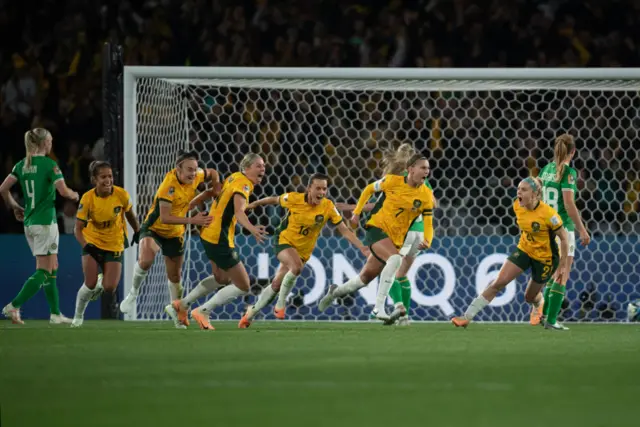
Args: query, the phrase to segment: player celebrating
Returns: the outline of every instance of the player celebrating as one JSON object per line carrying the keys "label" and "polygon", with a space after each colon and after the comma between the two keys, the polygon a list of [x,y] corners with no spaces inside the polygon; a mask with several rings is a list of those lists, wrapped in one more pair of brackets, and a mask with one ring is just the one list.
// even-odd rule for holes
{"label": "player celebrating", "polygon": [[379,274],[380,280],[373,315],[380,320],[389,321],[396,320],[386,313],[384,304],[393,281],[402,261],[402,257],[397,250],[403,246],[405,237],[411,225],[419,216],[423,216],[425,224],[424,238],[418,246],[418,250],[430,248],[433,236],[432,216],[433,202],[433,193],[424,183],[429,171],[429,161],[421,154],[415,154],[406,163],[407,176],[387,175],[382,179],[367,186],[361,196],[351,218],[352,224],[357,224],[361,213],[365,205],[374,192],[381,192],[385,193],[379,200],[366,226],[366,240],[372,252],[365,265],[359,274],[341,286],[331,285],[327,293],[321,300],[319,304],[320,311],[325,311],[334,299],[351,293],[365,286]]}
{"label": "player celebrating", "polygon": [[[16,324],[23,324],[19,310],[22,305],[31,298],[43,287],[50,310],[50,323],[54,324],[71,323],[70,319],[61,314],[59,308],[59,295],[56,281],[58,264],[57,256],[59,243],[59,233],[56,216],[55,203],[55,193],[56,189],[63,197],[74,201],[78,201],[78,194],[67,187],[61,172],[54,160],[48,157],[52,147],[52,137],[49,131],[43,128],[35,128],[25,133],[26,157],[15,165],[12,171],[0,186],[0,192],[5,202],[14,212],[16,219],[24,222],[25,235],[32,253],[36,258],[36,271],[27,280],[14,300],[3,308],[2,313]],[[10,189],[16,182],[20,183],[25,203],[24,209],[18,205],[10,193]]]}
{"label": "player celebrating", "polygon": [[[568,238],[561,219],[558,214],[553,208],[541,201],[542,184],[538,178],[526,178],[518,184],[517,197],[513,206],[518,226],[522,232],[517,248],[509,257],[502,267],[496,279],[485,289],[481,295],[475,298],[467,309],[463,317],[454,317],[451,322],[457,327],[466,327],[481,310],[487,305],[513,280],[530,268],[533,273],[525,292],[525,300],[538,309],[542,307],[543,301],[540,291],[544,285],[555,272],[555,280],[562,280],[566,273],[566,264],[568,245]],[[558,249],[553,234],[559,237],[561,244],[561,257],[558,263]]]}
{"label": "player celebrating", "polygon": [[[131,242],[137,244],[140,226],[130,200],[130,196],[123,188],[113,185],[113,174],[111,165],[105,161],[93,161],[89,168],[90,175],[94,188],[83,195],[79,205],[74,233],[82,248],[82,262],[84,277],[84,282],[77,293],[75,314],[71,327],[79,327],[83,324],[85,310],[90,300],[95,300],[104,291],[113,293],[116,289],[121,276],[123,252],[125,248],[126,230],[125,218],[135,232]],[[99,266],[103,273],[99,275]]]}
{"label": "player celebrating", "polygon": [[[398,325],[403,326],[410,325],[409,312],[411,301],[411,284],[407,276],[408,272],[420,251],[418,247],[422,241],[422,237],[424,233],[424,224],[420,215],[410,227],[402,247],[399,252],[403,257],[401,265],[397,272],[389,294],[394,303],[394,312],[391,317],[401,316],[398,320]],[[404,143],[400,145],[397,150],[392,150],[388,151],[383,154],[384,175],[402,175],[406,176],[406,163],[412,155],[416,153],[412,145]],[[347,204],[338,204],[340,210],[351,211],[355,208],[355,205]],[[375,207],[375,203],[367,203],[362,211],[369,212]],[[433,191],[428,179],[425,179],[425,184],[429,189]],[[437,207],[437,201],[434,195],[434,207]]]}
{"label": "player celebrating", "polygon": [[[140,288],[150,269],[157,253],[161,250],[164,257],[168,280],[168,284],[171,301],[181,297],[182,293],[181,274],[183,259],[185,225],[189,224],[201,226],[208,226],[213,219],[204,212],[200,212],[192,217],[186,217],[190,202],[194,197],[198,188],[205,180],[209,180],[212,186],[212,191],[219,191],[219,176],[216,170],[210,169],[203,170],[198,167],[198,157],[196,153],[190,152],[181,152],[176,161],[176,167],[167,173],[163,181],[155,194],[153,204],[141,228],[138,261],[134,268],[133,284],[132,289],[120,305],[120,310],[124,313],[128,313],[132,310]],[[175,327],[181,328],[185,327],[174,318]]]}
{"label": "player celebrating", "polygon": [[[199,325],[201,329],[210,330],[214,329],[209,321],[209,314],[215,307],[229,303],[236,298],[247,294],[250,289],[250,280],[245,268],[234,248],[235,226],[237,222],[251,233],[259,244],[263,242],[267,234],[264,227],[251,224],[245,212],[248,199],[256,185],[262,181],[265,173],[265,162],[259,155],[254,153],[245,155],[240,164],[240,172],[234,173],[225,180],[222,191],[213,205],[211,213],[213,221],[199,233],[206,254],[212,265],[212,275],[203,280],[182,300],[175,299],[171,305],[165,308],[170,315],[177,318],[183,325],[188,326],[187,307],[201,297],[229,283],[204,304],[191,312],[191,316]],[[213,196],[212,192],[204,192],[192,201],[192,205],[201,204]]]}
{"label": "player celebrating", "polygon": [[252,209],[259,206],[279,204],[288,211],[278,229],[275,242],[275,253],[280,262],[280,266],[270,286],[265,287],[261,293],[256,304],[249,308],[238,324],[238,328],[248,328],[257,313],[279,295],[274,311],[277,318],[284,319],[285,315],[285,301],[306,263],[310,258],[322,229],[328,221],[337,226],[337,231],[365,255],[369,255],[368,249],[361,243],[357,237],[344,223],[333,202],[326,198],[328,187],[328,177],[322,174],[313,174],[309,180],[306,193],[290,193],[284,194],[279,197],[269,197],[249,204],[248,209]]}
{"label": "player celebrating", "polygon": [[563,330],[569,329],[556,321],[564,298],[566,283],[569,277],[575,254],[575,233],[577,229],[581,243],[584,247],[590,243],[590,236],[582,221],[575,203],[577,172],[569,164],[577,151],[573,137],[568,134],[563,134],[556,139],[554,149],[554,161],[543,168],[539,176],[542,182],[544,201],[558,212],[568,236],[568,249],[565,275],[562,282],[551,281],[544,291],[544,325],[546,329]]}

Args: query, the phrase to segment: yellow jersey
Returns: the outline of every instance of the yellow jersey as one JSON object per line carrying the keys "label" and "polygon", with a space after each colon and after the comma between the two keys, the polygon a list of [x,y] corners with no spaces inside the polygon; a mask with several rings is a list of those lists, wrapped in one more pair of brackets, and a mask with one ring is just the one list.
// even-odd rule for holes
{"label": "yellow jersey", "polygon": [[296,249],[301,259],[306,262],[310,257],[316,244],[317,240],[324,225],[329,221],[334,225],[341,223],[343,219],[332,201],[326,198],[322,199],[318,205],[313,205],[307,202],[307,194],[303,193],[292,192],[284,194],[279,197],[279,205],[288,210],[276,233],[276,245],[288,245]]}
{"label": "yellow jersey", "polygon": [[190,184],[184,184],[178,180],[177,170],[173,169],[166,174],[154,197],[152,206],[146,217],[142,227],[153,231],[162,237],[167,238],[183,237],[185,230],[185,224],[163,224],[160,218],[160,201],[171,202],[171,215],[178,217],[185,217],[188,211],[188,206],[190,202],[196,195],[198,186],[204,182],[206,174],[204,170],[198,169],[195,180]]}
{"label": "yellow jersey", "polygon": [[433,213],[433,192],[425,184],[415,187],[408,185],[406,177],[397,175],[387,175],[380,180],[369,185],[363,192],[354,213],[358,215],[362,212],[362,209],[374,192],[384,192],[371,212],[371,216],[365,227],[375,227],[384,231],[398,249],[403,245],[407,232],[416,219],[421,216],[425,217],[424,230],[425,239],[430,243],[433,237],[432,217]]}
{"label": "yellow jersey", "polygon": [[227,246],[231,248],[235,247],[234,243],[236,220],[234,209],[234,195],[239,194],[248,200],[253,191],[254,187],[253,183],[241,172],[236,172],[230,176],[225,180],[220,194],[213,204],[210,214],[213,218],[209,226],[203,229],[200,234],[202,239],[212,244],[218,244]]}
{"label": "yellow jersey", "polygon": [[84,222],[86,226],[83,230],[83,235],[87,242],[105,251],[117,252],[121,252],[125,249],[126,225],[124,217],[125,213],[131,210],[132,206],[128,192],[119,186],[114,186],[111,194],[105,197],[98,196],[95,188],[85,193],[84,193],[80,201],[77,214],[77,220]]}
{"label": "yellow jersey", "polygon": [[546,263],[550,263],[553,257],[558,256],[558,248],[553,233],[563,226],[563,222],[559,215],[552,207],[541,201],[533,210],[529,210],[521,206],[516,198],[513,207],[515,212],[517,224],[522,233],[517,247],[535,260]]}

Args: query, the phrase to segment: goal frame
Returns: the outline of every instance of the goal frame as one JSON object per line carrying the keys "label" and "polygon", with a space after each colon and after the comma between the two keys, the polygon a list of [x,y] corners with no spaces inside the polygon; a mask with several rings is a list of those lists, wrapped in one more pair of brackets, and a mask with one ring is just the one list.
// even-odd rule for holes
{"label": "goal frame", "polygon": [[[282,81],[286,85],[292,85],[296,82],[317,80],[337,82],[337,86],[330,89],[354,89],[347,82],[366,82],[373,83],[377,81],[395,82],[395,86],[382,88],[378,90],[410,91],[415,90],[415,82],[435,82],[430,86],[426,86],[421,90],[449,90],[454,91],[524,89],[551,89],[592,91],[597,90],[615,90],[640,91],[640,85],[622,86],[606,84],[613,81],[619,82],[640,81],[640,68],[602,68],[598,69],[570,68],[427,68],[420,69],[378,68],[318,68],[252,67],[179,67],[157,66],[124,66],[123,103],[124,133],[123,137],[124,185],[136,207],[138,178],[136,174],[137,164],[136,104],[137,100],[136,87],[139,78],[156,78],[178,80],[222,80],[245,81],[260,80]],[[129,249],[124,253],[124,295],[131,291],[134,267],[137,260],[137,250]],[[136,310],[125,316],[125,320],[137,320]],[[146,212],[137,212],[143,218]],[[347,81],[344,88],[339,85]],[[573,83],[567,88],[566,82]],[[599,87],[596,82],[604,82]],[[325,89],[320,85],[315,89]],[[453,83],[450,87],[446,82]]]}

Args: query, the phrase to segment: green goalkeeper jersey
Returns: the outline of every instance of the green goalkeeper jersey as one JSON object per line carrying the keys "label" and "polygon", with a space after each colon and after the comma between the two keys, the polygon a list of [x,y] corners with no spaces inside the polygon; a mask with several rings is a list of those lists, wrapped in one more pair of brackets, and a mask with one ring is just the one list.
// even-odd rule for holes
{"label": "green goalkeeper jersey", "polygon": [[26,158],[17,163],[14,167],[11,173],[20,183],[24,197],[24,226],[41,225],[49,225],[57,223],[55,206],[55,183],[60,180],[64,179],[62,174],[55,161],[48,157],[40,155],[41,156],[32,156],[30,166],[26,166]]}
{"label": "green goalkeeper jersey", "polygon": [[543,196],[544,202],[550,206],[558,212],[567,231],[575,231],[575,224],[569,216],[564,204],[563,195],[563,191],[571,191],[575,197],[577,190],[577,174],[576,170],[565,164],[562,178],[559,183],[556,179],[556,175],[557,167],[555,161],[546,165],[540,172],[539,177],[542,182],[543,188]]}

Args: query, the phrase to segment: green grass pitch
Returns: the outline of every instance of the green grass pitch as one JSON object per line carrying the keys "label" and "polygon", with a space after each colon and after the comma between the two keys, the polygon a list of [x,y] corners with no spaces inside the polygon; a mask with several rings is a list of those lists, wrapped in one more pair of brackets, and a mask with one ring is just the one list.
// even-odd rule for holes
{"label": "green grass pitch", "polygon": [[145,426],[327,426],[485,426],[489,427],[592,426],[612,427],[638,424],[640,391],[640,325],[575,325],[565,334],[526,325],[473,324],[465,331],[446,324],[415,324],[408,328],[386,327],[373,323],[331,323],[255,322],[249,330],[236,330],[236,323],[216,322],[217,331],[174,330],[169,323],[131,323],[116,321],[89,321],[79,331],[32,320],[20,328],[3,321],[0,325],[0,427]]}

